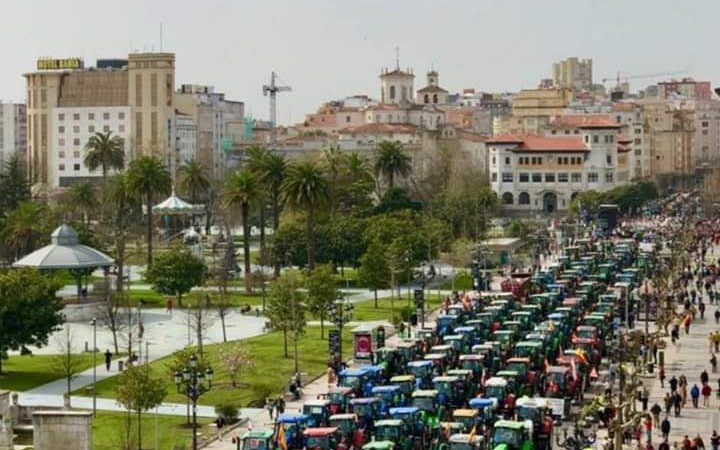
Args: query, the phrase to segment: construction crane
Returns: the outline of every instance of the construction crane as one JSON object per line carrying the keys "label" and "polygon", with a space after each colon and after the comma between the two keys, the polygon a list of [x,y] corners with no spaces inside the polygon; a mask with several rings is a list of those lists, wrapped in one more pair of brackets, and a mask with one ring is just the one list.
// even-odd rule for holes
{"label": "construction crane", "polygon": [[620,87],[621,80],[626,81],[638,79],[653,78],[671,76],[679,75],[683,75],[688,73],[688,71],[684,70],[682,71],[678,71],[661,73],[657,73],[634,75],[629,75],[621,76],[621,72],[619,72],[613,77],[607,77],[601,79],[602,83],[604,84],[612,80],[616,80],[616,88]]}
{"label": "construction crane", "polygon": [[263,85],[263,96],[270,96],[270,136],[271,146],[274,150],[277,138],[276,133],[276,114],[277,116],[276,103],[277,93],[290,91],[292,90],[290,86],[281,86],[276,84],[277,74],[273,71],[271,74],[271,80],[269,85]]}

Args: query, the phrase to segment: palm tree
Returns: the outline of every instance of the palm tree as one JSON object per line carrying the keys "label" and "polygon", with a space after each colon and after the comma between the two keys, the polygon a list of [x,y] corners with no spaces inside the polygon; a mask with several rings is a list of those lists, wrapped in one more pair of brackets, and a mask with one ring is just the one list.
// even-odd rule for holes
{"label": "palm tree", "polygon": [[137,221],[138,217],[141,213],[141,205],[136,194],[130,189],[129,172],[122,172],[110,178],[104,197],[104,202],[111,212],[105,216],[110,218],[109,225],[115,250],[114,258],[117,268],[118,276],[116,284],[116,288],[117,292],[122,292],[123,288],[123,280],[126,244],[127,238],[130,233],[130,230]]}
{"label": "palm tree", "polygon": [[339,189],[338,183],[339,181],[341,169],[343,164],[344,156],[341,152],[340,147],[336,144],[332,144],[323,150],[323,161],[326,166],[330,192],[329,195],[330,196],[329,203],[331,211],[334,211],[338,205]]}
{"label": "palm tree", "polygon": [[286,176],[287,168],[287,162],[283,156],[276,154],[269,154],[264,162],[263,169],[263,174],[261,178],[263,184],[267,192],[269,192],[273,217],[273,229],[275,233],[279,229],[280,216],[282,212],[282,187]]}
{"label": "palm tree", "polygon": [[72,185],[65,193],[64,198],[66,204],[65,207],[69,210],[75,210],[81,213],[82,221],[83,225],[88,223],[89,213],[96,208],[98,204],[95,190],[91,183],[87,182],[80,182]]}
{"label": "palm tree", "polygon": [[111,130],[105,133],[98,132],[91,136],[85,146],[86,151],[84,163],[87,168],[92,171],[100,167],[102,168],[103,183],[105,183],[108,171],[111,169],[119,170],[124,168],[125,161],[124,140],[118,135],[113,136]]}
{"label": "palm tree", "polygon": [[349,183],[356,183],[361,182],[370,183],[374,180],[366,158],[357,152],[352,152],[347,155],[344,160],[343,175],[348,178]]}
{"label": "palm tree", "polygon": [[[270,154],[268,150],[262,145],[253,145],[247,149],[247,161],[246,166],[255,176],[261,183],[264,175],[266,162],[267,158]],[[265,192],[261,189],[259,193],[258,203],[259,209],[260,241],[260,249],[261,261],[264,262],[266,257],[265,239],[266,217],[265,219],[266,207]]]}
{"label": "palm tree", "polygon": [[199,200],[211,188],[211,181],[206,167],[200,162],[194,159],[190,159],[178,168],[178,187],[185,193],[189,195],[191,203],[197,204]]}
{"label": "palm tree", "polygon": [[378,146],[375,153],[375,171],[377,175],[381,175],[387,179],[388,189],[391,190],[395,187],[395,180],[396,176],[406,176],[410,174],[412,169],[411,162],[411,157],[406,153],[402,144],[398,141],[383,141]]}
{"label": "palm tree", "polygon": [[244,260],[245,288],[246,292],[251,292],[252,288],[250,277],[251,273],[250,244],[250,226],[249,221],[250,209],[250,205],[256,202],[261,196],[261,187],[255,175],[249,169],[243,169],[235,173],[227,179],[223,195],[223,202],[226,207],[240,207],[243,230],[243,244]]}
{"label": "palm tree", "polygon": [[35,246],[38,241],[44,237],[48,217],[45,205],[32,201],[21,201],[17,207],[7,215],[4,221],[2,231],[3,235],[3,239],[8,246],[14,249],[16,258],[25,253],[29,253]]}
{"label": "palm tree", "polygon": [[128,172],[128,187],[130,191],[143,198],[145,202],[147,210],[147,263],[149,267],[152,263],[152,247],[153,225],[152,210],[154,194],[168,194],[171,189],[171,174],[160,159],[154,156],[141,156],[131,162]]}
{"label": "palm tree", "polygon": [[306,220],[305,227],[307,246],[307,260],[309,269],[313,269],[315,265],[315,240],[314,236],[315,220],[318,209],[327,203],[329,199],[328,188],[329,183],[320,165],[308,160],[294,163],[288,166],[286,177],[282,185],[283,192],[285,201],[292,207],[305,213]]}

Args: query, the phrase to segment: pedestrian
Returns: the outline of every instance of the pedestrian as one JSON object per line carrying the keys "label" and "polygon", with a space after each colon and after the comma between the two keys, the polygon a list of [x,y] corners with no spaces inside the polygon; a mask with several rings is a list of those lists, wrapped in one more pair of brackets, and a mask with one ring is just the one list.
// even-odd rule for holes
{"label": "pedestrian", "polygon": [[648,389],[644,386],[642,388],[640,400],[641,400],[642,408],[643,412],[646,412],[648,408],[649,394],[649,393]]}
{"label": "pedestrian", "polygon": [[701,384],[707,384],[709,380],[709,378],[708,374],[706,370],[703,370],[701,373],[700,378]]}
{"label": "pedestrian", "polygon": [[714,314],[715,318],[716,324],[720,324],[720,308],[719,308],[717,309],[716,309]]}
{"label": "pedestrian", "polygon": [[140,321],[138,327],[138,335],[139,339],[142,339],[144,334],[144,325],[142,321]]}
{"label": "pedestrian", "polygon": [[703,319],[704,319],[704,315],[706,307],[705,306],[704,301],[703,303],[701,299],[698,305],[698,306],[698,307],[700,314],[700,318]]}
{"label": "pedestrian", "polygon": [[692,450],[692,441],[689,439],[688,435],[685,435],[682,442],[682,450]]}
{"label": "pedestrian", "polygon": [[337,382],[337,377],[335,371],[332,366],[328,366],[327,372],[328,380],[328,390],[330,390]]}
{"label": "pedestrian", "polygon": [[106,370],[107,371],[109,372],[111,368],[112,356],[112,354],[108,348],[104,354]]}
{"label": "pedestrian", "polygon": [[269,416],[269,418],[272,422],[273,418],[273,414],[275,407],[274,401],[270,398],[266,398],[265,408],[267,409]]}
{"label": "pedestrian", "polygon": [[704,442],[703,441],[699,434],[697,434],[693,442],[695,450],[705,450]]}
{"label": "pedestrian", "polygon": [[679,417],[682,405],[682,399],[681,395],[677,392],[676,391],[673,395],[673,401],[674,413],[675,417]]}
{"label": "pedestrian", "polygon": [[673,392],[674,393],[677,389],[678,385],[678,381],[676,377],[673,375],[669,381],[671,392]]}
{"label": "pedestrian", "polygon": [[662,436],[665,441],[668,439],[671,428],[671,424],[668,417],[666,416],[663,420],[660,427],[661,429]]}
{"label": "pedestrian", "polygon": [[712,390],[710,386],[706,382],[701,389],[701,394],[703,397],[703,406],[708,407],[710,406],[710,398]]}
{"label": "pedestrian", "polygon": [[659,379],[661,384],[661,388],[665,389],[664,388],[665,375],[664,366],[661,366],[659,369]]}
{"label": "pedestrian", "polygon": [[651,444],[652,440],[652,430],[653,426],[651,416],[650,418],[649,416],[645,418],[644,423],[644,427],[646,436],[646,440],[647,444]]}
{"label": "pedestrian", "polygon": [[713,432],[710,438],[710,441],[712,450],[719,450],[720,448],[720,435],[718,435],[717,431],[713,429]]}
{"label": "pedestrian", "polygon": [[277,401],[275,402],[276,404],[276,417],[278,417],[285,412],[285,405],[286,407],[285,401],[282,397],[278,397]]}
{"label": "pedestrian", "polygon": [[296,384],[298,388],[300,388],[302,387],[301,380],[301,376],[299,372],[296,372],[294,376],[294,381]]}
{"label": "pedestrian", "polygon": [[710,361],[712,372],[715,373],[717,372],[717,359],[715,354],[714,352],[711,356]]}
{"label": "pedestrian", "polygon": [[218,441],[222,441],[223,439],[223,430],[225,423],[224,418],[222,417],[218,417],[215,421],[217,437]]}
{"label": "pedestrian", "polygon": [[169,297],[168,297],[166,301],[166,312],[167,312],[172,315],[174,307],[174,302],[173,298]]}
{"label": "pedestrian", "polygon": [[709,332],[708,337],[708,350],[711,354],[712,353],[714,346],[714,334],[713,332]]}
{"label": "pedestrian", "polygon": [[672,398],[670,394],[671,393],[666,393],[666,395],[663,400],[664,400],[664,404],[666,415],[666,416],[669,415],[673,405]]}
{"label": "pedestrian", "polygon": [[700,394],[700,390],[696,383],[694,384],[690,391],[690,395],[692,400],[692,403],[694,408],[698,408],[698,402]]}
{"label": "pedestrian", "polygon": [[670,450],[670,447],[668,442],[666,441],[668,440],[665,440],[659,444],[658,449],[659,450]]}
{"label": "pedestrian", "polygon": [[655,428],[659,428],[660,426],[660,414],[662,411],[662,407],[656,402],[650,409],[651,414],[652,412],[653,421]]}

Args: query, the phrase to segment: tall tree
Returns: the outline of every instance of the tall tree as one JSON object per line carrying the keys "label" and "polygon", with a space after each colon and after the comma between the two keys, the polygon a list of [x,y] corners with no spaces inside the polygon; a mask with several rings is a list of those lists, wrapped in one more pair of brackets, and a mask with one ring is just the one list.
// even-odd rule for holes
{"label": "tall tree", "polygon": [[353,211],[362,213],[370,208],[371,204],[371,195],[374,183],[374,179],[367,158],[356,152],[352,152],[343,159],[343,166],[341,167],[342,179],[342,188],[341,199],[339,200],[341,208],[346,211]]}
{"label": "tall tree", "polygon": [[338,144],[332,144],[323,149],[322,158],[328,180],[328,189],[329,187],[328,202],[330,211],[334,211],[339,206],[340,182],[341,173],[345,157],[342,153]]}
{"label": "tall tree", "polygon": [[[264,184],[262,179],[265,175],[265,168],[267,159],[270,154],[264,146],[254,145],[247,149],[247,162],[246,166],[255,176],[260,184]],[[265,189],[259,189],[258,200],[257,198],[260,233],[259,239],[261,260],[261,265],[267,260],[265,228],[266,230],[266,205],[267,197]]]}
{"label": "tall tree", "polygon": [[178,187],[189,197],[192,204],[197,204],[207,193],[211,186],[211,180],[207,168],[200,162],[194,159],[191,159],[178,168]]}
{"label": "tall tree", "polygon": [[299,290],[302,286],[302,280],[296,272],[286,272],[276,278],[271,287],[268,298],[267,309],[264,313],[269,320],[272,328],[282,332],[284,343],[284,357],[288,358],[288,335],[292,338],[294,345],[295,372],[298,372],[298,360],[297,345],[299,338],[303,333],[306,325],[304,297],[303,293]]}
{"label": "tall tree", "polygon": [[57,346],[58,354],[54,355],[51,364],[51,371],[62,374],[66,382],[66,390],[65,394],[69,399],[72,388],[72,380],[77,377],[77,374],[82,371],[84,364],[82,357],[76,351],[74,344],[74,340],[69,326],[65,325],[63,334],[57,338]]}
{"label": "tall tree", "polygon": [[106,212],[103,216],[103,224],[107,234],[114,245],[114,257],[117,268],[117,279],[115,288],[120,293],[123,289],[123,279],[125,267],[125,255],[127,240],[135,223],[141,216],[141,203],[131,189],[128,172],[115,175],[103,188],[103,208],[106,208]]}
{"label": "tall tree", "polygon": [[102,170],[103,183],[106,183],[108,171],[112,169],[119,170],[123,169],[125,164],[125,144],[123,139],[117,135],[112,136],[112,130],[105,133],[98,132],[91,136],[85,146],[86,152],[84,160],[84,165],[91,171],[95,171],[99,166]]}
{"label": "tall tree", "polygon": [[321,333],[321,339],[324,339],[324,323],[327,312],[341,293],[337,288],[332,266],[328,264],[324,264],[306,272],[304,283],[307,291],[308,309],[312,314],[320,319]]}
{"label": "tall tree", "polygon": [[11,350],[19,350],[28,346],[47,346],[49,336],[60,325],[65,321],[62,313],[63,303],[56,297],[56,293],[60,286],[56,281],[39,273],[38,271],[29,269],[10,270],[0,273],[0,343],[0,373],[2,373],[2,360],[7,358],[7,352]]}
{"label": "tall tree", "polygon": [[63,195],[64,207],[67,211],[76,211],[81,215],[82,223],[86,225],[89,221],[89,217],[92,211],[94,211],[98,204],[95,191],[92,185],[88,182],[80,182],[72,184],[70,187]]}
{"label": "tall tree", "polygon": [[400,176],[404,177],[410,174],[412,169],[411,158],[406,152],[402,144],[398,141],[383,141],[378,146],[375,153],[375,173],[387,180],[387,186],[389,190],[394,189],[396,177]]}
{"label": "tall tree", "polygon": [[13,210],[22,202],[31,199],[31,194],[30,185],[28,181],[24,163],[18,154],[15,154],[5,163],[0,171],[0,215],[4,215]]}
{"label": "tall tree", "polygon": [[117,401],[126,408],[128,412],[133,411],[137,414],[137,435],[138,450],[142,450],[142,413],[152,409],[161,404],[167,395],[166,382],[163,378],[153,376],[149,364],[128,367],[120,376],[116,388],[116,393]]}
{"label": "tall tree", "polygon": [[369,289],[372,289],[374,293],[374,307],[378,308],[378,297],[377,290],[388,287],[388,281],[391,277],[385,254],[384,246],[380,243],[375,241],[368,246],[367,251],[360,257],[360,266],[358,270],[358,278],[361,283]]}
{"label": "tall tree", "polygon": [[47,207],[43,204],[32,201],[23,201],[13,210],[8,214],[4,222],[2,232],[5,243],[15,251],[16,258],[23,254],[28,253],[34,249],[40,241],[46,238],[48,215]]}
{"label": "tall tree", "polygon": [[315,223],[318,210],[329,201],[328,181],[324,174],[320,165],[311,161],[302,161],[291,164],[288,168],[283,187],[284,199],[290,206],[305,213],[305,230],[307,246],[307,252],[308,268],[313,269],[315,265]]}
{"label": "tall tree", "polygon": [[258,200],[261,196],[261,190],[257,179],[253,173],[246,169],[243,169],[230,176],[226,182],[225,189],[223,195],[225,204],[229,207],[238,207],[240,208],[243,231],[244,275],[245,279],[245,289],[247,293],[252,291],[250,246],[251,230],[249,221],[250,219],[250,206]]}
{"label": "tall tree", "polygon": [[190,292],[192,288],[203,284],[207,273],[207,268],[203,260],[195,256],[189,251],[183,248],[175,248],[170,251],[158,255],[153,265],[148,268],[145,273],[145,277],[148,283],[152,285],[153,290],[166,295],[173,295],[177,297],[178,306],[182,306],[182,296]]}
{"label": "tall tree", "polygon": [[153,214],[152,211],[154,200],[156,194],[168,194],[171,189],[171,174],[160,159],[154,156],[141,156],[131,162],[128,172],[128,185],[131,191],[143,198],[145,202],[147,210],[147,262],[148,266],[152,265]]}

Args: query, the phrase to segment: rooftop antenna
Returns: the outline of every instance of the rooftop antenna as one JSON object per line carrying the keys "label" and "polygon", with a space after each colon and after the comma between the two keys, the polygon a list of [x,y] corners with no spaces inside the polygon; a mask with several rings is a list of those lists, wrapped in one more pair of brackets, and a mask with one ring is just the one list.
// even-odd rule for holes
{"label": "rooftop antenna", "polygon": [[160,26],[159,33],[160,43],[159,48],[160,46],[160,52],[163,52],[163,24],[164,23],[160,22]]}
{"label": "rooftop antenna", "polygon": [[395,47],[396,59],[396,69],[399,70],[400,68],[399,63],[400,53],[399,46],[397,46]]}

